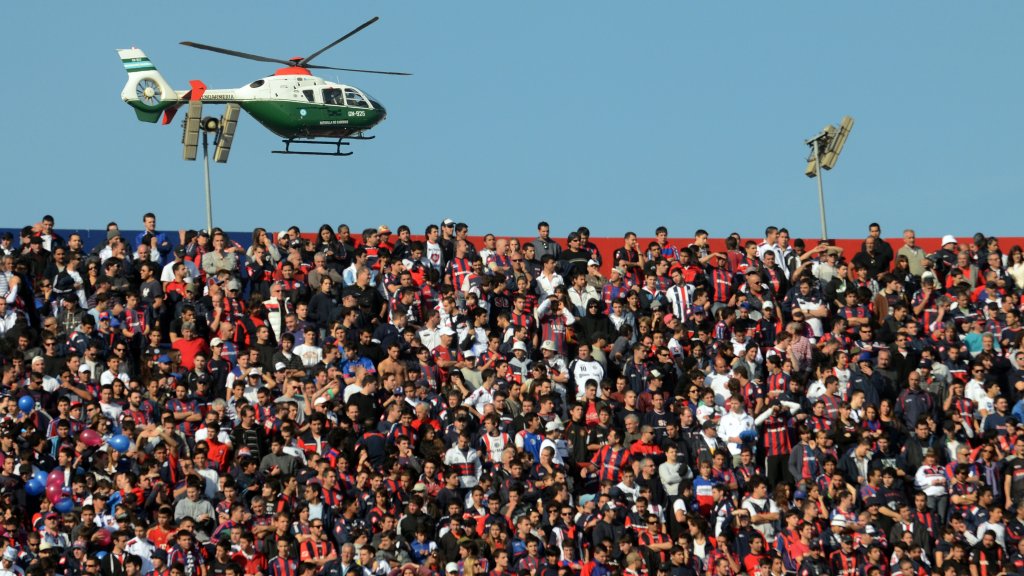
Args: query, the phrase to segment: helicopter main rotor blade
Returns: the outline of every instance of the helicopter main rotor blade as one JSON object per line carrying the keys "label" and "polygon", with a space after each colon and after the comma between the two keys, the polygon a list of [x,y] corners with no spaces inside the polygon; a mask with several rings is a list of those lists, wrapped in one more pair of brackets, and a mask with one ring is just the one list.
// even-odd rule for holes
{"label": "helicopter main rotor blade", "polygon": [[279,63],[288,66],[294,66],[293,62],[286,60],[266,57],[237,51],[217,47],[188,41],[180,42],[180,44],[198,49],[210,51],[232,56],[263,62]]}
{"label": "helicopter main rotor blade", "polygon": [[307,67],[307,64],[319,55],[347,39],[379,20],[379,17],[376,16],[364,23],[345,35],[305,58],[298,63],[298,66]]}
{"label": "helicopter main rotor blade", "polygon": [[376,74],[408,76],[412,75],[411,73],[399,72],[382,71],[358,69],[343,68],[317,65],[309,65],[305,68],[314,69],[324,69],[344,71],[366,73]]}

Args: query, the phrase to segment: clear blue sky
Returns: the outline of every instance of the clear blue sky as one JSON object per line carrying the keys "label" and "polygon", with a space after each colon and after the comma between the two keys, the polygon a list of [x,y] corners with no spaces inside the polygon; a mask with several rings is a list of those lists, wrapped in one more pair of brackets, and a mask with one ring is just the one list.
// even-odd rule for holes
{"label": "clear blue sky", "polygon": [[556,237],[584,223],[597,235],[618,235],[627,227],[649,235],[661,223],[682,237],[701,225],[720,237],[734,230],[753,238],[768,224],[788,226],[796,236],[815,236],[819,230],[815,182],[803,176],[806,138],[848,113],[857,121],[837,169],[824,175],[830,236],[857,237],[876,219],[890,238],[910,224],[923,236],[973,233],[1020,234],[1022,74],[1024,3],[1018,2],[592,2],[351,1],[170,3],[11,3],[1,39],[8,78],[0,124],[6,204],[0,226],[21,226],[51,212],[60,228],[100,227],[111,219],[138,229],[142,212],[155,210],[162,230],[205,225],[201,164],[181,161],[180,127],[142,124],[118,96],[127,78],[114,49],[141,47],[176,89],[197,77],[211,87],[238,87],[273,72],[275,67],[178,46],[185,39],[277,57],[304,56],[377,14],[381,21],[317,59],[319,64],[414,72],[410,78],[350,74],[325,76],[366,89],[390,110],[374,141],[353,143],[351,158],[326,158],[271,155],[279,140],[243,113],[229,164],[212,166],[215,224],[233,230],[347,223],[355,226],[408,223],[416,231],[446,217],[471,222],[471,233],[530,234],[539,218],[549,220]]}

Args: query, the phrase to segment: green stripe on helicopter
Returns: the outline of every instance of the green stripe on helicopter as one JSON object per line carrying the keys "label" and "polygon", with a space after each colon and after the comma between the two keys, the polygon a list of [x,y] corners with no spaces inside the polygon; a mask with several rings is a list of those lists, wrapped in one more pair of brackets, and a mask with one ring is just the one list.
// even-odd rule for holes
{"label": "green stripe on helicopter", "polygon": [[148,58],[134,58],[122,60],[125,69],[129,72],[137,72],[142,71],[155,70],[155,67]]}

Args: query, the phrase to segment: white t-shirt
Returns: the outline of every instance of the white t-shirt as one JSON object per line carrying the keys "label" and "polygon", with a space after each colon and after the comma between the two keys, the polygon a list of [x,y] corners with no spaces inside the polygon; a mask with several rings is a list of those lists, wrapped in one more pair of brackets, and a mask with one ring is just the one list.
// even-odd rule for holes
{"label": "white t-shirt", "polygon": [[322,348],[315,346],[308,346],[303,344],[293,348],[293,354],[301,358],[304,366],[308,368],[314,366],[322,361]]}
{"label": "white t-shirt", "polygon": [[[199,277],[199,271],[195,264],[190,260],[187,259],[182,261],[185,264],[187,272],[184,279],[186,283],[192,283],[194,278]],[[170,282],[175,280],[174,276],[173,269],[176,262],[172,262],[164,266],[161,272],[160,280],[163,282]]]}
{"label": "white t-shirt", "polygon": [[442,271],[441,267],[443,262],[443,253],[440,245],[427,242],[425,244],[425,256],[431,267],[439,271]]}
{"label": "white t-shirt", "polygon": [[346,386],[343,392],[343,401],[347,404],[349,400],[352,395],[361,391],[362,386],[357,384],[351,384]]}
{"label": "white t-shirt", "polygon": [[573,376],[575,380],[577,389],[577,400],[582,399],[585,394],[586,382],[592,379],[597,381],[598,389],[598,398],[602,395],[601,385],[605,372],[600,363],[592,359],[587,361],[581,360],[576,360],[573,369]]}
{"label": "white t-shirt", "polygon": [[494,398],[490,391],[481,386],[475,390],[465,399],[463,405],[471,407],[482,414],[485,406],[494,402]]}

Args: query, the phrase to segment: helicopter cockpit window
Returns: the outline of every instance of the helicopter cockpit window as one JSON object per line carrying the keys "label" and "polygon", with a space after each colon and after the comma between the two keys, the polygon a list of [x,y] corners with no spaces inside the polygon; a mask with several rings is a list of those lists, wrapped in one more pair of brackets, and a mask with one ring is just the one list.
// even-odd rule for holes
{"label": "helicopter cockpit window", "polygon": [[356,90],[351,88],[345,88],[345,95],[347,106],[357,108],[370,108],[370,105],[364,96]]}
{"label": "helicopter cockpit window", "polygon": [[262,79],[253,82],[248,86],[251,88],[258,88],[264,85],[265,81]]}
{"label": "helicopter cockpit window", "polygon": [[311,103],[314,102],[314,91],[312,90],[303,90],[303,94],[307,100],[307,101]]}
{"label": "helicopter cockpit window", "polygon": [[323,101],[325,104],[336,105],[344,105],[344,103],[341,90],[336,88],[328,88],[323,90]]}

